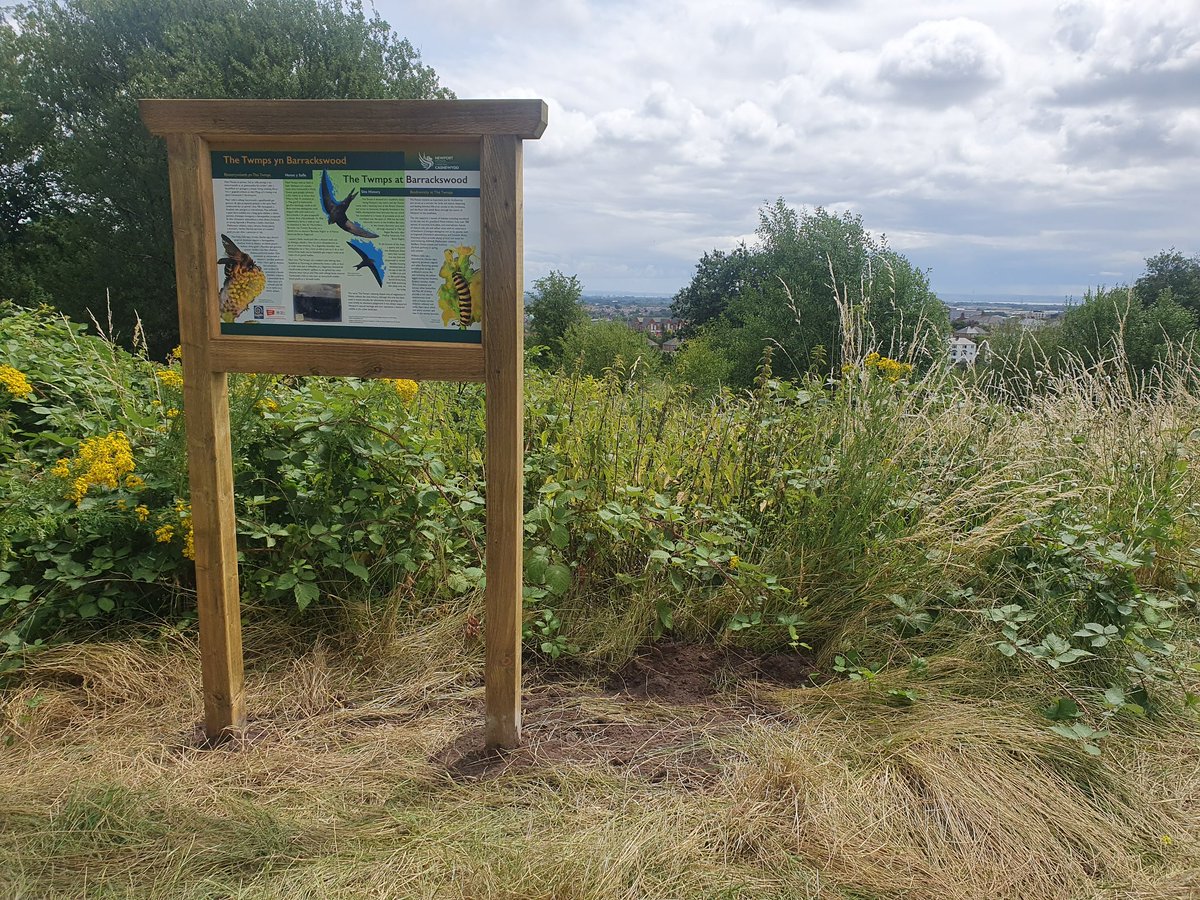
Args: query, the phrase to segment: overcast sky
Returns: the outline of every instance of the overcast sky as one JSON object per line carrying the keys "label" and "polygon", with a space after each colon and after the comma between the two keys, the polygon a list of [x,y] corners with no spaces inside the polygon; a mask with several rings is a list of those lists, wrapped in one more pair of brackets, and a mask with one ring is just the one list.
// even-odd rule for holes
{"label": "overcast sky", "polygon": [[793,205],[850,210],[929,275],[941,294],[1080,295],[1089,285],[1125,283],[1137,277],[1147,256],[1173,245],[1188,255],[1200,252],[1200,0],[953,0],[776,0],[617,0],[442,0],[431,4],[376,0],[379,12],[461,98],[541,97],[549,104],[549,125],[543,138],[524,145],[526,284],[553,269],[580,276],[586,290],[673,293],[688,282],[701,253],[752,239],[761,204],[780,196]]}

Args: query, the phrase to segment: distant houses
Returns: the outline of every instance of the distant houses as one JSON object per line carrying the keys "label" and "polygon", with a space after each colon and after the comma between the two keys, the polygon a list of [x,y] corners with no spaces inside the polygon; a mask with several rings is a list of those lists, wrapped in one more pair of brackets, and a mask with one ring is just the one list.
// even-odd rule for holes
{"label": "distant houses", "polygon": [[636,316],[626,321],[634,331],[646,334],[651,337],[661,337],[678,332],[682,329],[684,324],[683,320],[671,317],[653,316]]}
{"label": "distant houses", "polygon": [[976,307],[948,307],[948,313],[953,331],[948,343],[949,359],[952,365],[973,366],[987,351],[987,337],[1000,328],[1016,327],[1026,331],[1036,330],[1060,319],[1063,314],[1061,310],[1051,309],[1036,309],[1014,304],[988,308]]}

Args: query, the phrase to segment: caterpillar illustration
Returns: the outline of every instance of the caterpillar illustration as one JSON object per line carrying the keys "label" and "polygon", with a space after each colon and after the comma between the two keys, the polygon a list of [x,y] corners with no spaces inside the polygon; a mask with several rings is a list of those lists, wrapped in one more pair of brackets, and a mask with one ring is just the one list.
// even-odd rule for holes
{"label": "caterpillar illustration", "polygon": [[464,329],[470,326],[473,314],[472,299],[468,282],[463,275],[456,271],[451,276],[458,303],[459,315],[459,325]]}

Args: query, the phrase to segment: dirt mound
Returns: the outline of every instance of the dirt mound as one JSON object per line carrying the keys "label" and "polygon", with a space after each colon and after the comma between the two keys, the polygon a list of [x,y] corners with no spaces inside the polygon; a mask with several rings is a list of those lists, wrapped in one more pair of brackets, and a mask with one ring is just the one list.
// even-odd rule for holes
{"label": "dirt mound", "polygon": [[756,655],[734,649],[692,644],[669,642],[648,647],[614,674],[606,683],[610,691],[640,699],[652,699],[661,703],[681,705],[703,703],[727,687],[740,681],[757,680],[788,687],[809,685],[816,670],[810,659],[794,652]]}
{"label": "dirt mound", "polygon": [[522,747],[509,751],[484,751],[482,727],[465,732],[430,760],[455,780],[491,777],[508,772],[552,771],[565,765],[604,765],[614,771],[656,782],[671,782],[697,788],[710,783],[720,775],[717,759],[709,748],[712,736],[741,727],[749,718],[774,717],[777,710],[748,694],[731,690],[744,682],[761,682],[784,686],[808,686],[815,670],[808,658],[792,653],[760,655],[708,645],[667,642],[648,647],[607,679],[601,692],[549,679],[527,696],[523,707],[525,724]]}
{"label": "dirt mound", "polygon": [[707,709],[647,720],[636,703],[566,693],[530,698],[524,708],[526,723],[521,747],[508,751],[484,751],[482,728],[470,728],[431,760],[454,780],[473,780],[513,772],[551,772],[572,765],[593,766],[599,763],[614,772],[657,782],[699,787],[712,782],[720,775],[716,758],[704,741],[723,728],[731,728],[740,718]]}

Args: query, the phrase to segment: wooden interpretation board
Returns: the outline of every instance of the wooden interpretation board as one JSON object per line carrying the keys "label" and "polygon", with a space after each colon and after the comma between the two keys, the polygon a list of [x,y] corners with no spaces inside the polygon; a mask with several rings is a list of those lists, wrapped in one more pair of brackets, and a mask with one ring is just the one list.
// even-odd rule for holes
{"label": "wooden interpretation board", "polygon": [[548,112],[542,100],[410,101],[140,100],[147,129],[167,141],[176,263],[206,733],[214,740],[246,725],[227,373],[243,372],[484,382],[486,397],[485,701],[487,746],[512,747],[520,743],[523,495],[523,324],[522,141],[542,136]]}

